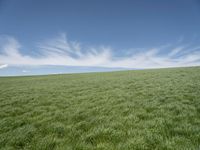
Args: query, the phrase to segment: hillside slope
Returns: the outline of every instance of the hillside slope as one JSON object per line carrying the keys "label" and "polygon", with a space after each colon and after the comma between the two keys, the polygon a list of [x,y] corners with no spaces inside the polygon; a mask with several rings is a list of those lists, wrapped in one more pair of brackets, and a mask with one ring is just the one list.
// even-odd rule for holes
{"label": "hillside slope", "polygon": [[79,74],[57,75],[26,77],[7,77],[0,78],[0,149],[20,149],[49,150],[53,149],[60,150],[81,149],[90,150],[99,149],[103,150],[150,149],[172,149],[176,150],[191,149],[200,149],[200,67],[193,67],[191,68],[182,68],[134,71],[126,71],[106,73],[95,73]]}

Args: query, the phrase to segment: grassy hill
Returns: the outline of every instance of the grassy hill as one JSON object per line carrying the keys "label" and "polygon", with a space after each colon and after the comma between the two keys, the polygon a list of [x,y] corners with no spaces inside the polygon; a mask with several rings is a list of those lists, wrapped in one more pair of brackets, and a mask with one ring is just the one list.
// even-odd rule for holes
{"label": "grassy hill", "polygon": [[127,71],[104,73],[93,73],[79,74],[57,75],[26,77],[4,77],[0,78],[0,149],[5,150],[19,149],[32,150],[73,150],[117,150],[136,149],[140,150],[144,149],[161,150],[195,150],[200,149],[200,67],[193,67],[191,68],[182,68],[149,70]]}

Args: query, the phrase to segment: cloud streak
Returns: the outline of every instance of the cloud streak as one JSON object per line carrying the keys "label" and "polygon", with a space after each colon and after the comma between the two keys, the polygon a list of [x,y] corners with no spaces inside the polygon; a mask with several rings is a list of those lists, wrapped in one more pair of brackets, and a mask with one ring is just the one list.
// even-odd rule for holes
{"label": "cloud streak", "polygon": [[15,39],[11,37],[4,38],[4,42],[1,42],[0,53],[0,69],[5,68],[9,66],[23,66],[21,65],[30,66],[53,65],[76,66],[109,67],[116,68],[114,67],[129,68],[145,68],[159,68],[172,67],[195,66],[200,66],[200,51],[199,47],[189,47],[194,51],[188,52],[187,47],[181,45],[177,46],[165,46],[156,48],[148,49],[144,51],[134,51],[128,56],[117,57],[113,48],[100,46],[101,47],[95,47],[84,48],[80,43],[71,41],[68,40],[65,34],[61,34],[61,35],[53,39],[48,40],[40,43],[36,46],[39,52],[37,56],[26,55],[21,52],[21,46],[19,42]]}
{"label": "cloud streak", "polygon": [[4,65],[0,65],[0,69],[7,68],[9,66],[6,64],[2,64]]}

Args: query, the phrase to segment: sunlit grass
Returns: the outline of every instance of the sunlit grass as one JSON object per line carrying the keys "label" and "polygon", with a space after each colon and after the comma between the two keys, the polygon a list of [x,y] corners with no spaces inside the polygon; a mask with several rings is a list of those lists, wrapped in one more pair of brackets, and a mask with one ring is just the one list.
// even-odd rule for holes
{"label": "sunlit grass", "polygon": [[58,75],[27,77],[16,77],[0,78],[0,149],[5,150],[19,149],[48,150],[54,149],[61,150],[81,149],[90,150],[98,149],[105,150],[145,149],[160,150],[169,149],[180,150],[187,149],[195,150],[200,149],[200,67],[182,68],[133,71],[127,71],[107,73],[98,73]]}

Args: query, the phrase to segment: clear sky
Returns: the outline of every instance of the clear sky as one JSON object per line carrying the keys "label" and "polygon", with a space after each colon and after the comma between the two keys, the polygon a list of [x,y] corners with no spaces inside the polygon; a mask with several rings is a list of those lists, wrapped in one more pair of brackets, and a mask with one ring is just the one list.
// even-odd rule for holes
{"label": "clear sky", "polygon": [[19,75],[40,74],[77,72],[100,71],[109,71],[123,69],[164,68],[167,67],[200,66],[200,0],[22,0],[18,1],[8,0],[0,0],[0,75]]}

